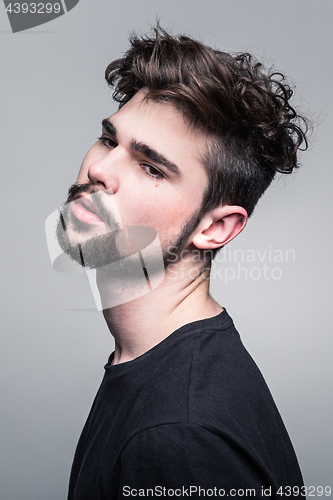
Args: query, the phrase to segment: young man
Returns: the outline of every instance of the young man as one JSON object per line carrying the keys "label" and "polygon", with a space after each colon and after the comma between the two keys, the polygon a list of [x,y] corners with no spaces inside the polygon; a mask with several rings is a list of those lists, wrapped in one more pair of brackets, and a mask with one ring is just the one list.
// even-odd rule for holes
{"label": "young man", "polygon": [[[301,473],[290,440],[267,387],[258,369],[243,346],[228,314],[209,294],[209,273],[214,253],[242,231],[258,200],[278,172],[290,173],[297,164],[297,151],[305,140],[301,119],[290,105],[291,91],[280,74],[268,74],[261,65],[247,54],[232,55],[213,50],[187,37],[173,37],[158,27],[151,38],[132,37],[130,49],[123,58],[111,63],[106,70],[106,80],[115,88],[114,97],[120,104],[119,111],[104,121],[102,135],[85,157],[76,184],[71,188],[58,225],[58,238],[64,250],[84,266],[97,269],[97,281],[104,309],[104,317],[115,340],[115,350],[105,367],[105,375],[77,447],[71,474],[68,499],[73,500],[96,500],[143,496],[173,496],[198,498],[202,496],[264,497],[304,496]],[[140,260],[149,285],[157,278],[159,285],[149,286],[149,293],[133,295],[140,278],[124,268],[124,261],[134,253],[135,242],[128,228],[151,228],[158,237],[163,259],[163,273],[158,265],[160,252],[155,248],[149,257],[151,266]],[[109,307],[120,289],[124,299]],[[140,251],[148,242],[144,239],[136,244]]]}

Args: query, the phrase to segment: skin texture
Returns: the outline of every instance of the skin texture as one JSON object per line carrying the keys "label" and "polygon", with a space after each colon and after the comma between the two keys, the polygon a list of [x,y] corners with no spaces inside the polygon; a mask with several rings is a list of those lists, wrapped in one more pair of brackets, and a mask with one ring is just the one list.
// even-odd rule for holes
{"label": "skin texture", "polygon": [[[90,183],[95,191],[101,191],[104,207],[116,202],[123,226],[148,226],[154,228],[158,233],[163,253],[176,242],[185,224],[199,211],[208,179],[201,159],[207,144],[207,138],[201,131],[189,126],[178,111],[171,104],[154,102],[145,100],[145,91],[141,90],[109,120],[116,132],[107,123],[103,128],[102,137],[88,152],[83,161],[77,180],[80,184]],[[242,207],[223,205],[206,213],[183,247],[182,257],[166,269],[166,275],[162,284],[144,296],[121,305],[104,310],[104,316],[111,332],[115,338],[115,352],[114,363],[129,361],[144,353],[169,335],[177,328],[189,322],[217,315],[222,309],[209,295],[209,282],[210,260],[202,251],[221,247],[236,236],[245,227],[247,215]],[[113,283],[108,279],[107,274],[97,269],[97,282],[102,299],[113,293]],[[90,218],[91,232],[101,233],[105,230],[101,221],[94,221]],[[69,235],[74,241],[77,236],[74,230]],[[202,252],[202,258],[198,259],[198,252]]]}

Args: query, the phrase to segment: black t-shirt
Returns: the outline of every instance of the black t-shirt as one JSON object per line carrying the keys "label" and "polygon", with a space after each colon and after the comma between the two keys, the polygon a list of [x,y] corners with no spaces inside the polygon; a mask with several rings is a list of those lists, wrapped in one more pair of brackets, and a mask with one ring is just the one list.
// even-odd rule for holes
{"label": "black t-shirt", "polygon": [[72,468],[68,500],[108,500],[138,497],[163,498],[174,497],[191,498],[232,496],[234,498],[253,497],[291,498],[302,494],[302,478],[294,451],[281,418],[261,373],[243,345],[230,317],[225,310],[217,316],[185,325],[174,332],[158,345],[132,361],[111,366],[112,354],[105,368],[105,374],[79,441]]}

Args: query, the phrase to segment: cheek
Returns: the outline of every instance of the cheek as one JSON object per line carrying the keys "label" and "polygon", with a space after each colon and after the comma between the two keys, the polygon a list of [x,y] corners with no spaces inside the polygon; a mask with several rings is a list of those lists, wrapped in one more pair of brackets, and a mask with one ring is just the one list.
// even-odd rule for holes
{"label": "cheek", "polygon": [[[192,215],[192,210],[188,207],[184,207],[180,200],[174,200],[170,197],[165,200],[158,196],[151,196],[149,202],[146,197],[137,196],[133,195],[132,203],[126,205],[122,204],[121,214],[124,225],[144,225],[152,227],[162,234],[178,234],[179,230],[187,221]],[[130,200],[129,196],[126,200]],[[156,189],[157,193],[160,190]]]}

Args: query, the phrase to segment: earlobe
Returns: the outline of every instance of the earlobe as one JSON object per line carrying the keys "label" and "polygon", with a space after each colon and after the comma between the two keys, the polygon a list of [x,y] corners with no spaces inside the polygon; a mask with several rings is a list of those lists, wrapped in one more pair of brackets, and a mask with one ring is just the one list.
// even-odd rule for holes
{"label": "earlobe", "polygon": [[207,213],[202,220],[198,228],[198,232],[194,236],[192,243],[199,249],[217,249],[225,245],[237,236],[244,228],[247,222],[247,213],[244,208],[237,206],[228,206],[218,207]]}

